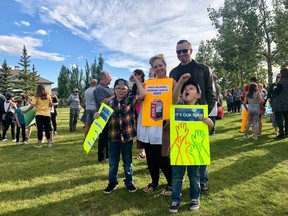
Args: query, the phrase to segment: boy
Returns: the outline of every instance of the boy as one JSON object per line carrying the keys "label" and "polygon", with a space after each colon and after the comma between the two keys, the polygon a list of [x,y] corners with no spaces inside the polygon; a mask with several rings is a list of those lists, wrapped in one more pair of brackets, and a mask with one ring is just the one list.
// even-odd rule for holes
{"label": "boy", "polygon": [[20,130],[21,128],[22,136],[22,144],[27,144],[25,140],[26,140],[26,136],[25,131],[26,130],[25,123],[24,114],[23,116],[22,112],[20,108],[24,105],[24,102],[22,100],[18,100],[17,103],[17,110],[16,108],[14,116],[15,118],[17,127],[16,132],[16,145],[18,145],[20,144],[19,139],[20,141]]}
{"label": "boy", "polygon": [[[190,182],[190,210],[196,210],[200,208],[200,182],[199,165],[194,165],[186,166],[172,166],[172,202],[170,206],[169,211],[173,213],[177,213],[180,205],[182,184],[186,168],[187,168],[188,175]],[[196,105],[197,101],[201,96],[201,91],[199,85],[189,78],[191,77],[190,73],[186,73],[181,76],[173,92],[173,104],[179,104],[192,105]],[[210,132],[214,124],[210,118],[204,118],[203,122],[208,125]],[[182,101],[180,103],[180,91],[182,96],[181,97]]]}
{"label": "boy", "polygon": [[[130,78],[130,80],[136,83],[140,95],[134,95],[128,96],[129,90],[128,82],[123,79],[119,79],[115,81],[114,88],[115,97],[107,103],[114,111],[109,120],[108,125],[109,134],[108,137],[109,170],[109,175],[108,177],[109,183],[107,187],[104,191],[104,193],[109,194],[114,190],[118,183],[117,172],[118,174],[118,168],[121,152],[124,166],[125,180],[124,180],[126,188],[130,192],[134,192],[137,190],[133,184],[132,172],[133,174],[132,165],[132,151],[133,139],[136,135],[136,130],[135,117],[134,113],[136,105],[142,101],[145,97],[146,93],[138,79],[133,75]],[[97,112],[95,116],[96,118],[100,115]]]}

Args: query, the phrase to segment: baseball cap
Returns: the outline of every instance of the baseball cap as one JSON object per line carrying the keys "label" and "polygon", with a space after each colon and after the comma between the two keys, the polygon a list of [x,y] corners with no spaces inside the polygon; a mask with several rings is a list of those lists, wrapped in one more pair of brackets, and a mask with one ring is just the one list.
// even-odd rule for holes
{"label": "baseball cap", "polygon": [[197,90],[197,93],[201,95],[201,88],[200,87],[193,79],[189,78],[183,85],[181,89],[181,92],[182,94],[186,86],[191,85],[195,86]]}

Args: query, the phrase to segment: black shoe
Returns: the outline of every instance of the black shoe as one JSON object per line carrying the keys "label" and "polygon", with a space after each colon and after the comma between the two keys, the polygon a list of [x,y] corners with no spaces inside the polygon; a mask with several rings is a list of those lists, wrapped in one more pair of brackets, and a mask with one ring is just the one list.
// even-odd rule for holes
{"label": "black shoe", "polygon": [[200,184],[201,190],[201,194],[203,194],[203,195],[208,193],[208,186],[206,183],[206,185],[204,184]]}
{"label": "black shoe", "polygon": [[189,209],[193,211],[196,210],[198,210],[200,207],[200,203],[199,199],[192,199],[190,202]]}
{"label": "black shoe", "polygon": [[278,135],[277,134],[276,139],[280,140],[278,139],[283,139],[287,137],[283,134],[285,133],[282,133]]}
{"label": "black shoe", "polygon": [[116,188],[117,184],[111,183],[109,183],[107,187],[103,192],[106,194],[109,194]]}
{"label": "black shoe", "polygon": [[180,205],[180,203],[173,201],[172,202],[169,208],[169,212],[173,213],[177,213],[179,209]]}
{"label": "black shoe", "polygon": [[133,184],[130,185],[125,187],[127,188],[129,192],[136,192],[136,190],[137,190]]}

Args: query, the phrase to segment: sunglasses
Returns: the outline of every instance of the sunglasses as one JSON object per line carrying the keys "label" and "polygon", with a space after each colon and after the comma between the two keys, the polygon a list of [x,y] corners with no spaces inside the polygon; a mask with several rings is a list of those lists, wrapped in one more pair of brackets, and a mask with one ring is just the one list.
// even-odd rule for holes
{"label": "sunglasses", "polygon": [[184,49],[182,50],[177,50],[176,52],[177,54],[181,54],[181,52],[184,54],[188,53],[188,49]]}

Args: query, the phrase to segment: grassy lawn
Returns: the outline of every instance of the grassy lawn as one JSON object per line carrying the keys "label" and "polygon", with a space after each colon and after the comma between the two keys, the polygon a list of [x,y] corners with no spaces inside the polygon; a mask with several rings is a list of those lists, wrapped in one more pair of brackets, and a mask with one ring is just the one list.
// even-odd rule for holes
{"label": "grassy lawn", "polygon": [[[69,127],[68,122],[69,110],[65,108],[58,108],[59,113],[57,117],[59,127],[58,134],[54,137],[55,145],[51,148],[33,149],[36,142],[36,128],[33,128],[32,137],[28,145],[17,146],[10,141],[0,143],[0,215],[54,215],[147,215],[172,215],[167,211],[172,197],[164,197],[159,194],[165,183],[164,178],[161,173],[161,180],[159,189],[152,194],[145,194],[142,190],[150,181],[145,160],[134,160],[134,172],[135,186],[139,189],[134,193],[128,193],[122,181],[124,177],[122,163],[119,169],[119,184],[116,190],[109,195],[104,194],[103,191],[107,185],[108,164],[98,164],[97,159],[97,146],[93,147],[87,156],[82,146],[84,136],[83,133],[82,122],[78,121],[78,132],[74,133],[68,132]],[[223,120],[216,121],[216,135],[210,138],[211,146],[212,163],[209,169],[209,194],[201,197],[201,209],[194,213],[188,210],[189,199],[188,180],[187,176],[183,186],[183,198],[178,215],[288,215],[288,139],[278,141],[274,140],[273,130],[267,116],[263,120],[263,134],[256,142],[251,138],[245,141],[239,131],[241,118],[241,114],[226,114]],[[10,133],[8,131],[8,140],[11,140]],[[135,147],[134,156],[138,152]]]}

